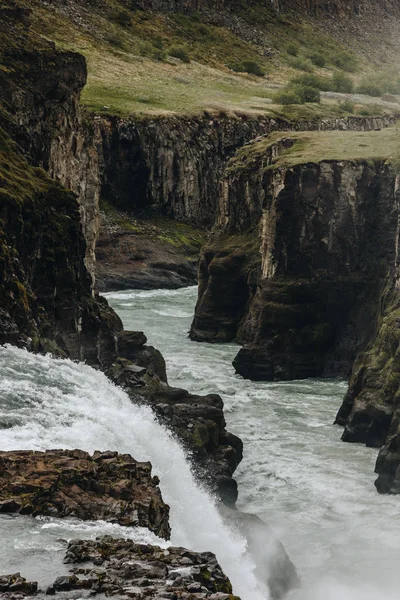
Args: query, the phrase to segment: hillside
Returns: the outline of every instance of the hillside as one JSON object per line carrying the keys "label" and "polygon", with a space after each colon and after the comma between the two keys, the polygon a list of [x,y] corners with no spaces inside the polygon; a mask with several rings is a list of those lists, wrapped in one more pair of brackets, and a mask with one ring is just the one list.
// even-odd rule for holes
{"label": "hillside", "polygon": [[355,86],[379,64],[387,81],[381,91],[400,92],[397,73],[392,70],[393,60],[399,50],[399,12],[395,3],[359,2],[309,2],[256,0],[248,2],[171,1],[145,0],[140,1],[94,0],[87,4],[75,1],[44,3],[37,0],[27,0],[27,4],[33,9],[32,26],[35,31],[56,42],[60,47],[80,52],[86,57],[88,65],[88,83],[82,95],[83,105],[98,113],[126,116],[130,114],[196,113],[206,110],[240,111],[293,117],[331,116],[355,111],[364,114],[394,107],[376,98],[356,98],[355,107],[343,105],[342,98],[323,94],[322,103],[283,106],[274,98],[278,89],[287,83],[306,74],[313,74],[326,80],[321,89],[342,92],[340,85],[329,83],[335,74],[345,74]]}

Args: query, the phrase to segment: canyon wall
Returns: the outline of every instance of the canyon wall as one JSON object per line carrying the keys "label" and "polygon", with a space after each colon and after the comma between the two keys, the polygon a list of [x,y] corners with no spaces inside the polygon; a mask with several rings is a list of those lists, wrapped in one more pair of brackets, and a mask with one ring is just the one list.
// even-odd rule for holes
{"label": "canyon wall", "polygon": [[138,215],[163,215],[198,227],[209,228],[214,224],[218,212],[217,205],[219,183],[228,160],[238,148],[258,137],[275,131],[288,130],[342,130],[363,131],[382,128],[395,123],[392,117],[344,117],[291,123],[283,119],[262,116],[214,114],[204,114],[189,118],[182,116],[167,116],[125,119],[98,119],[95,124],[101,135],[102,143],[97,149],[101,159],[101,194],[118,207]]}
{"label": "canyon wall", "polygon": [[[99,173],[97,150],[94,141],[95,133],[94,128],[85,126],[79,106],[80,93],[86,82],[87,70],[84,57],[74,52],[58,52],[54,44],[30,33],[30,10],[7,1],[0,9],[0,27],[2,58],[3,68],[0,72],[0,100],[5,108],[0,114],[0,125],[9,130],[15,141],[22,147],[32,164],[41,167],[64,186],[74,191],[78,197],[87,245],[85,261],[90,273],[94,276],[94,255],[96,236],[98,227]],[[9,43],[11,35],[14,42]]]}
{"label": "canyon wall", "polygon": [[307,377],[347,375],[351,372],[349,388],[335,422],[345,427],[342,440],[382,448],[376,464],[377,479],[376,486],[379,492],[400,493],[400,373],[398,357],[400,345],[399,259],[400,213],[400,194],[397,167],[383,160],[307,160],[288,166],[275,166],[277,158],[291,150],[295,141],[288,135],[271,144],[263,140],[251,144],[230,161],[220,187],[218,219],[212,237],[202,252],[199,269],[199,296],[191,332],[192,339],[213,342],[235,340],[244,345],[232,364],[242,376],[262,380],[295,379]]}
{"label": "canyon wall", "polygon": [[[79,110],[79,93],[86,76],[85,60],[77,54],[60,52],[50,43],[29,31],[29,10],[18,8],[9,0],[0,8],[0,193],[0,344],[9,343],[38,352],[50,352],[54,355],[84,361],[105,371],[116,383],[125,387],[134,401],[148,402],[182,441],[199,467],[199,476],[228,503],[235,503],[238,489],[232,475],[241,459],[242,445],[240,440],[226,431],[222,400],[217,396],[193,396],[186,391],[168,387],[164,360],[159,352],[147,344],[143,333],[123,331],[121,320],[102,297],[93,292],[87,248],[93,249],[96,227],[88,229],[88,221],[95,223],[87,214],[94,207],[98,211],[99,169],[95,127],[85,122]],[[49,173],[65,183],[70,183],[74,190],[68,190],[50,177]]]}
{"label": "canyon wall", "polygon": [[221,185],[219,218],[215,235],[202,253],[199,271],[199,297],[191,330],[192,339],[203,341],[227,341],[235,339],[245,346],[237,355],[233,365],[241,375],[254,379],[291,379],[327,375],[347,375],[358,350],[366,344],[374,330],[379,297],[395,262],[398,212],[396,178],[382,162],[324,162],[277,169],[269,167],[271,158],[292,144],[289,137],[268,148],[261,158],[251,159],[244,167],[239,161],[227,169],[227,174]]}

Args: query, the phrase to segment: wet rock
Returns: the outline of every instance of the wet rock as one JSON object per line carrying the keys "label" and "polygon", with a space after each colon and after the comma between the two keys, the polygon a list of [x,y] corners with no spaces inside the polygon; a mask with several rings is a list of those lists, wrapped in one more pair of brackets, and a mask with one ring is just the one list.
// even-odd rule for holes
{"label": "wet rock", "polygon": [[151,463],[141,463],[134,460],[130,455],[113,452],[96,452],[92,455],[80,450],[51,450],[44,452],[24,451],[0,452],[0,512],[18,513],[32,516],[47,515],[62,517],[76,517],[82,519],[101,519],[127,526],[140,526],[147,527],[159,536],[169,540],[170,533],[169,519],[169,507],[162,500],[157,478],[151,478]]}
{"label": "wet rock", "polygon": [[29,582],[18,573],[0,576],[0,598],[6,600],[13,600],[18,598],[36,594],[38,585],[37,582]]}
{"label": "wet rock", "polygon": [[130,540],[114,539],[110,537],[103,537],[94,541],[78,540],[70,542],[66,553],[65,562],[74,565],[70,576],[59,578],[53,585],[54,591],[65,590],[88,589],[92,595],[102,594],[133,598],[140,600],[155,598],[188,599],[193,600],[203,598],[218,600],[234,599],[231,584],[220,568],[214,555],[210,552],[200,553],[192,552],[183,548],[170,547],[164,550],[160,547],[134,543]]}
{"label": "wet rock", "polygon": [[199,272],[199,297],[191,332],[192,339],[203,341],[225,341],[235,339],[244,346],[237,355],[233,364],[239,375],[255,380],[283,380],[322,376],[348,375],[357,353],[367,344],[375,330],[380,297],[393,267],[396,248],[398,214],[396,177],[390,166],[381,161],[371,162],[364,160],[306,162],[285,168],[276,163],[277,157],[294,143],[289,136],[274,142],[255,142],[229,162],[225,178],[221,183],[216,231],[201,256]]}

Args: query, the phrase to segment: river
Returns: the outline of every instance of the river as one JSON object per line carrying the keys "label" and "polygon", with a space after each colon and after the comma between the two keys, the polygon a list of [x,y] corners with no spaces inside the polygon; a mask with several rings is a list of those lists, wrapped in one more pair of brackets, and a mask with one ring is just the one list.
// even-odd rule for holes
{"label": "river", "polygon": [[378,495],[373,484],[377,450],[340,441],[341,429],[332,424],[346,389],[344,380],[311,380],[273,383],[248,381],[234,374],[231,363],[238,349],[236,344],[215,345],[191,342],[187,335],[193,315],[197,292],[196,286],[179,290],[129,291],[106,294],[109,302],[122,318],[125,328],[145,331],[149,343],[160,349],[166,360],[169,383],[202,394],[216,392],[223,397],[228,430],[242,438],[244,445],[244,458],[236,473],[239,489],[238,508],[256,514],[266,521],[282,541],[303,582],[302,590],[293,592],[291,598],[310,600],[392,600],[400,598],[400,541],[399,497]]}
{"label": "river", "polygon": [[[214,345],[193,343],[187,337],[196,298],[196,287],[178,290],[126,291],[107,294],[108,300],[120,315],[126,328],[145,331],[149,342],[160,349],[166,358],[169,382],[197,393],[219,392],[224,400],[228,429],[243,439],[246,454],[236,474],[239,485],[238,508],[259,515],[282,541],[302,580],[302,588],[289,593],[290,600],[398,600],[400,586],[399,557],[400,522],[398,518],[399,498],[378,495],[373,485],[373,469],[377,451],[340,442],[340,429],[331,425],[346,388],[342,380],[313,380],[279,383],[254,383],[235,376],[231,363],[238,347],[234,344]],[[160,478],[163,497],[171,506],[172,543],[193,549],[214,551],[242,600],[262,600],[268,597],[267,589],[254,577],[254,561],[245,552],[245,541],[222,520],[214,502],[195,482],[181,447],[155,420],[149,408],[132,404],[124,391],[116,387],[100,372],[85,365],[31,354],[12,347],[0,347],[0,449],[80,448],[89,451],[110,449],[131,453],[137,460],[151,460],[155,472]],[[40,585],[45,586],[67,570],[62,561],[66,539],[81,537],[93,538],[103,532],[149,543],[164,543],[144,529],[131,530],[107,523],[0,515],[0,573],[20,571],[26,578],[39,578]]]}

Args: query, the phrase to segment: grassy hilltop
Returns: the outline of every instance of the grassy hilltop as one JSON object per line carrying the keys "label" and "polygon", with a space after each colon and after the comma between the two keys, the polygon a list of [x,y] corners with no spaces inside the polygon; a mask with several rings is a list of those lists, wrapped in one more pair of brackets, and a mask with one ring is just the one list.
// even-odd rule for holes
{"label": "grassy hilltop", "polygon": [[[88,109],[95,112],[125,116],[136,114],[198,113],[204,111],[237,111],[286,116],[291,118],[340,115],[352,113],[373,114],[395,108],[397,100],[393,94],[400,93],[400,76],[392,69],[393,58],[397,53],[398,37],[394,19],[390,31],[376,28],[374,35],[367,29],[355,31],[352,24],[330,22],[330,26],[297,14],[275,15],[268,1],[241,2],[235,12],[217,13],[156,13],[140,9],[130,10],[116,0],[94,0],[90,2],[44,3],[37,0],[26,0],[33,11],[33,27],[36,32],[57,43],[60,47],[81,52],[87,58],[89,77],[81,99]],[[349,99],[342,93],[358,90],[373,95]],[[391,96],[382,102],[381,95],[391,91]],[[319,103],[319,89],[324,92]],[[379,76],[375,67],[379,63]]]}

